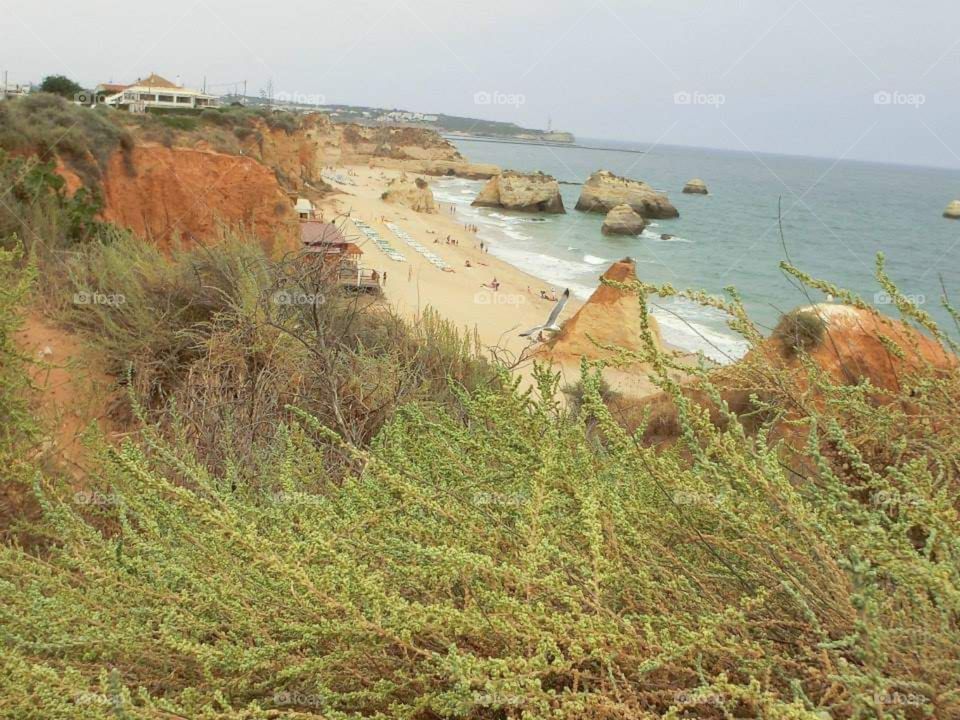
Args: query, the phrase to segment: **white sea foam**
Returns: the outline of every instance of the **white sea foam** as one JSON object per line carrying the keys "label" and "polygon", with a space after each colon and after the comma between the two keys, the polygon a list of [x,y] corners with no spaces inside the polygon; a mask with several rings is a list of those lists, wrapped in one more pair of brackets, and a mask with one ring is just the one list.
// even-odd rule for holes
{"label": "white sea foam", "polygon": [[[455,203],[462,218],[478,226],[478,239],[487,241],[490,253],[541,280],[541,285],[532,285],[532,290],[569,288],[573,296],[582,301],[587,300],[598,285],[599,273],[611,260],[588,253],[576,245],[562,245],[555,251],[573,254],[574,258],[555,257],[521,228],[530,228],[537,218],[470,206],[472,199],[483,183],[460,179],[445,179],[435,183],[434,194],[438,201]],[[671,345],[692,352],[701,351],[712,360],[725,364],[742,356],[747,350],[747,343],[725,327],[723,315],[714,309],[679,299],[656,301],[659,306],[651,309],[658,320],[664,340]],[[659,232],[652,232],[660,223],[651,223],[640,237],[653,242],[670,242],[691,243],[688,239],[680,237],[662,240]],[[638,258],[636,262],[657,264],[654,260]],[[564,218],[558,219],[562,227]]]}
{"label": "white sea foam", "polygon": [[672,235],[668,238],[661,237],[662,233],[655,233],[651,232],[647,229],[644,229],[640,236],[644,238],[656,242],[668,242],[691,243],[694,241],[681,237]]}

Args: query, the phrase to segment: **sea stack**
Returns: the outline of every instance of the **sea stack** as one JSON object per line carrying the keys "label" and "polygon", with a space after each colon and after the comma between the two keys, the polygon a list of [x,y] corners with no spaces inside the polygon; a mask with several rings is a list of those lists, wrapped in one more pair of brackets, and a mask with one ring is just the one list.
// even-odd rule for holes
{"label": "sea stack", "polygon": [[[571,360],[578,362],[581,357],[589,359],[612,359],[616,353],[600,348],[596,343],[607,344],[636,351],[644,349],[640,311],[636,294],[629,290],[601,283],[586,302],[569,320],[564,323],[560,331],[549,343],[548,351],[552,359],[560,361]],[[601,279],[628,285],[637,281],[635,262],[630,258],[625,258],[612,264]],[[651,316],[649,320],[657,346],[662,346],[657,321]]]}
{"label": "sea stack", "polygon": [[696,178],[687,182],[682,191],[685,194],[697,194],[708,195],[708,190],[706,184],[702,179]]}
{"label": "sea stack", "polygon": [[627,204],[636,212],[645,218],[675,218],[679,216],[677,209],[672,205],[665,194],[658,192],[645,182],[621,177],[607,170],[601,170],[592,174],[583,186],[575,209],[588,212],[608,212],[618,205]]}
{"label": "sea stack", "polygon": [[635,236],[640,234],[646,226],[644,218],[633,210],[630,205],[624,203],[616,206],[607,213],[600,231],[605,235],[628,235]]}
{"label": "sea stack", "polygon": [[960,219],[960,199],[953,201],[948,205],[943,214],[943,217],[950,219]]}
{"label": "sea stack", "polygon": [[511,210],[528,212],[561,213],[565,212],[557,180],[551,176],[541,173],[521,173],[513,171],[506,171],[491,178],[481,190],[473,202],[472,206],[495,207]]}
{"label": "sea stack", "polygon": [[417,178],[412,182],[404,176],[391,180],[386,191],[380,196],[384,201],[402,205],[421,213],[437,213],[437,206],[433,194],[427,182],[421,178]]}

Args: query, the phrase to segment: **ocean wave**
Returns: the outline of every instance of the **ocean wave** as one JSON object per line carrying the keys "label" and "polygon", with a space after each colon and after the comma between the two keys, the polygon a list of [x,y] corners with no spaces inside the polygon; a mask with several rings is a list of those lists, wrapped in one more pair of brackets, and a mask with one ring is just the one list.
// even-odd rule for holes
{"label": "ocean wave", "polygon": [[666,300],[657,300],[651,310],[658,321],[662,337],[671,345],[693,352],[702,351],[706,357],[720,364],[728,364],[742,357],[748,349],[749,344],[726,325],[727,316],[719,310],[682,298],[673,298]]}
{"label": "ocean wave", "polygon": [[603,265],[611,262],[607,259],[602,258],[587,254],[583,256],[583,261],[591,265]]}
{"label": "ocean wave", "polygon": [[505,235],[515,240],[529,240],[532,238],[530,236],[524,233],[517,231],[509,229],[504,229],[503,231]]}

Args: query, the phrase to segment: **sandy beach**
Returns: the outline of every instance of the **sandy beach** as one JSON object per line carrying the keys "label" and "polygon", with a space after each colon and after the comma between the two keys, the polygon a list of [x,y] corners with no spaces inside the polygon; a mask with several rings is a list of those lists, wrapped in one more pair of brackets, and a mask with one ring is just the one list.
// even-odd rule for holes
{"label": "sandy beach", "polygon": [[[404,317],[414,319],[430,306],[461,328],[477,332],[484,347],[495,348],[501,357],[517,359],[530,343],[518,333],[544,323],[555,303],[540,298],[540,289],[550,292],[550,285],[479,249],[480,242],[451,211],[451,205],[440,203],[437,214],[419,213],[405,207],[383,201],[380,196],[390,181],[403,173],[395,170],[355,166],[343,168],[341,174],[357,184],[336,186],[342,193],[330,197],[320,206],[326,219],[347,215],[358,218],[375,228],[407,261],[399,262],[391,259],[346,221],[345,230],[364,252],[362,264],[387,275],[383,288],[386,301]],[[453,272],[442,271],[392,233],[384,222],[393,222],[449,264]],[[566,306],[561,321],[574,314],[582,303],[572,298]],[[495,278],[501,284],[496,292],[487,287]],[[457,240],[458,245],[446,244],[447,235]],[[423,177],[429,183],[433,178]]]}
{"label": "sandy beach", "polygon": [[[338,166],[338,175],[349,183],[333,184],[339,192],[318,204],[326,220],[334,220],[363,251],[362,265],[385,275],[384,300],[401,316],[414,321],[430,306],[465,332],[476,332],[486,352],[513,366],[525,385],[532,381],[533,360],[544,361],[542,356],[533,356],[539,345],[519,336],[520,332],[544,323],[555,303],[540,296],[540,291],[562,293],[565,288],[552,286],[481,249],[479,238],[461,222],[452,205],[438,202],[439,213],[420,213],[406,207],[384,201],[381,196],[390,181],[404,174],[410,179],[421,176],[428,184],[436,178],[390,169],[362,166]],[[645,374],[636,370],[605,368],[604,379],[625,397],[642,398],[659,391]],[[402,263],[392,259],[357,230],[348,218],[358,218],[372,227],[406,260]],[[441,270],[390,231],[387,223],[395,224],[450,265],[450,271]],[[574,385],[580,378],[579,362],[554,363],[553,369],[561,374],[562,385]],[[584,302],[571,297],[559,319],[561,323],[574,315]],[[488,287],[495,279],[500,284],[496,292]],[[446,244],[447,235],[459,244]],[[597,267],[598,278],[607,267]]]}

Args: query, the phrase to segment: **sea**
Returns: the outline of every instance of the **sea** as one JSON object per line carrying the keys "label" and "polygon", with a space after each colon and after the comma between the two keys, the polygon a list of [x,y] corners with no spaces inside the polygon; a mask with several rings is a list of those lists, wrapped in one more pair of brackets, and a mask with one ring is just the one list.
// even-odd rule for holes
{"label": "sea", "polygon": [[[432,182],[436,199],[454,205],[462,222],[476,225],[490,252],[541,280],[544,288],[569,289],[577,298],[588,299],[604,270],[618,258],[632,257],[642,281],[721,295],[730,285],[738,290],[751,317],[764,332],[770,332],[782,314],[800,305],[831,300],[818,291],[804,292],[778,265],[785,258],[808,274],[849,290],[894,317],[896,309],[875,279],[877,253],[884,253],[887,271],[903,293],[936,319],[943,330],[955,336],[958,330],[940,302],[944,294],[960,307],[960,221],[942,218],[946,204],[960,196],[960,170],[880,164],[866,162],[583,139],[571,147],[455,139],[454,143],[469,160],[521,171],[542,171],[558,179],[567,214],[533,214],[470,206],[484,182],[446,177]],[[574,210],[582,184],[592,172],[602,169],[646,182],[668,195],[681,217],[651,221],[640,237],[609,237],[601,234],[602,215]],[[729,327],[725,314],[682,299],[656,299],[651,307],[666,342],[689,351],[700,351],[718,363],[730,363],[743,355],[748,345]],[[710,195],[683,195],[683,184],[696,176],[706,181]]]}

